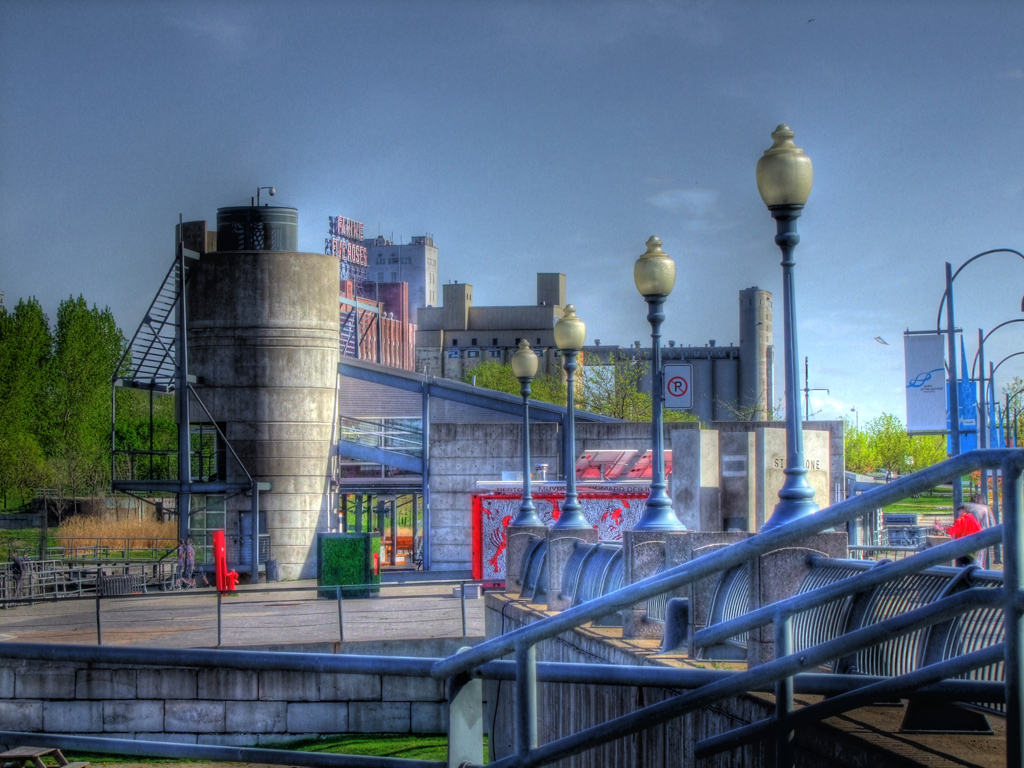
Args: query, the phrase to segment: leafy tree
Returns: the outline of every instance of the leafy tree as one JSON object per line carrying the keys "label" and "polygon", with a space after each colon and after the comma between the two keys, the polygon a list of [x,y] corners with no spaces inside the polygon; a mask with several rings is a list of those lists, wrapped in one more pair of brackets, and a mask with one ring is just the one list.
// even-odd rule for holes
{"label": "leafy tree", "polygon": [[0,494],[6,507],[9,491],[18,491],[22,502],[42,481],[46,471],[42,464],[41,437],[39,425],[44,412],[45,375],[52,355],[52,340],[46,315],[35,298],[18,301],[13,314],[0,307]]}
{"label": "leafy tree", "polygon": [[913,470],[919,470],[948,459],[945,435],[915,435],[910,437],[910,454],[913,459]]}
{"label": "leafy tree", "polygon": [[866,431],[871,444],[876,463],[876,468],[885,470],[888,475],[905,472],[911,466],[907,460],[911,455],[911,440],[902,423],[895,415],[884,413],[866,424]]}
{"label": "leafy tree", "polygon": [[845,449],[845,458],[846,470],[861,473],[869,473],[874,470],[876,463],[872,445],[866,432],[857,428],[848,420],[844,419]]}
{"label": "leafy tree", "polygon": [[49,447],[47,451],[52,473],[65,493],[96,492],[108,477],[111,409],[110,385],[111,375],[120,358],[126,343],[109,309],[89,308],[83,296],[64,300],[58,308],[53,353],[46,375],[46,418],[44,422],[44,436]]}
{"label": "leafy tree", "polygon": [[[511,365],[499,363],[495,361],[486,361],[465,372],[463,379],[463,383],[474,383],[478,386],[519,396],[521,392],[521,385],[512,370]],[[564,405],[566,400],[565,385],[556,377],[546,374],[540,374],[531,382],[531,399]]]}
{"label": "leafy tree", "polygon": [[610,365],[584,366],[577,374],[581,384],[580,407],[585,410],[629,421],[651,421],[652,397],[640,390],[641,384],[649,372],[651,366],[647,362],[633,359],[621,352],[613,355]]}

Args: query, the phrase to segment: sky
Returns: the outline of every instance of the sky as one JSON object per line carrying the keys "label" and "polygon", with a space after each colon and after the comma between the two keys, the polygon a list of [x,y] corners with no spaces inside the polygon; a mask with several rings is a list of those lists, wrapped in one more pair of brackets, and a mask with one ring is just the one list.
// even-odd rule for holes
{"label": "sky", "polygon": [[[329,216],[341,214],[398,241],[429,232],[439,250],[440,280],[471,283],[476,305],[533,304],[536,272],[560,272],[591,340],[627,345],[650,337],[645,305],[632,282],[632,265],[653,233],[677,263],[677,284],[666,305],[664,337],[685,345],[738,343],[738,291],[755,285],[775,295],[776,393],[782,396],[782,273],[774,223],[757,192],[753,170],[777,124],[787,122],[814,165],[814,187],[800,220],[795,273],[798,351],[809,367],[814,418],[848,417],[863,425],[885,411],[905,420],[903,331],[933,329],[944,288],[944,261],[956,268],[977,253],[998,247],[1024,251],[1024,2],[858,2],[420,2],[100,1],[0,0],[0,289],[10,310],[21,297],[36,296],[53,319],[59,301],[73,294],[110,309],[128,337],[137,328],[171,261],[177,217],[215,221],[217,207],[247,204],[258,186],[275,185],[274,203],[299,209],[299,250],[322,252]],[[995,253],[971,263],[954,282],[956,319],[973,359],[979,331],[1022,316],[1024,257]],[[995,331],[984,347],[993,362],[1024,348],[1024,323]],[[999,367],[996,388],[1024,373],[1024,355]]]}

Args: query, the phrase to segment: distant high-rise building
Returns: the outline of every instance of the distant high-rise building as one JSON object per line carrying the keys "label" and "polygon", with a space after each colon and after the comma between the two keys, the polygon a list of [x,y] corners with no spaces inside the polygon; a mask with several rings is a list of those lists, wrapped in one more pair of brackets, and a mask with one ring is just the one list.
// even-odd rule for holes
{"label": "distant high-rise building", "polygon": [[396,244],[382,236],[364,239],[362,243],[366,250],[366,282],[391,283],[403,282],[408,283],[409,323],[418,324],[418,309],[426,307],[435,307],[439,304],[438,271],[438,253],[430,234],[412,237],[409,244]]}

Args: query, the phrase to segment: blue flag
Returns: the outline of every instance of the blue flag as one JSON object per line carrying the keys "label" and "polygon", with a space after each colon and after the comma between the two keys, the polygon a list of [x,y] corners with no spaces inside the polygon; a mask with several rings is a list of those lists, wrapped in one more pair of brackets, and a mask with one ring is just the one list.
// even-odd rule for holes
{"label": "blue flag", "polygon": [[[957,388],[959,411],[960,453],[978,449],[978,402],[976,388],[970,380],[966,362],[966,353],[962,336],[961,338],[961,371]],[[952,439],[947,437],[947,451],[952,455]],[[947,398],[947,428],[951,427],[948,415],[949,407]]]}

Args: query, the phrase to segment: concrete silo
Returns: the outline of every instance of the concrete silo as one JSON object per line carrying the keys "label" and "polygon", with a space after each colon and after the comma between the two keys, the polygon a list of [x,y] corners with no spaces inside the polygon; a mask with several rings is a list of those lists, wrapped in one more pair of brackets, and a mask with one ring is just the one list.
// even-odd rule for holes
{"label": "concrete silo", "polygon": [[[336,381],[339,357],[339,262],[331,255],[297,252],[297,211],[291,207],[228,207],[217,210],[217,251],[205,253],[190,270],[187,287],[189,372],[198,378],[197,391],[246,469],[259,481],[272,483],[272,490],[260,494],[260,531],[269,533],[270,557],[277,560],[282,578],[310,578],[316,574],[316,531],[326,529],[331,502],[328,467],[336,412]],[[226,513],[223,523],[229,540],[239,543],[251,524],[251,497],[239,495],[216,501]],[[245,473],[227,451],[222,460],[226,482],[245,482]],[[238,545],[240,570],[248,570],[252,548]],[[193,424],[210,419],[194,399],[191,408]],[[199,522],[202,510],[192,516]]]}

